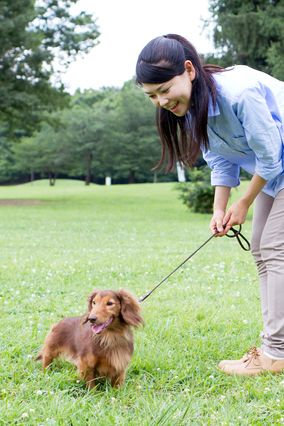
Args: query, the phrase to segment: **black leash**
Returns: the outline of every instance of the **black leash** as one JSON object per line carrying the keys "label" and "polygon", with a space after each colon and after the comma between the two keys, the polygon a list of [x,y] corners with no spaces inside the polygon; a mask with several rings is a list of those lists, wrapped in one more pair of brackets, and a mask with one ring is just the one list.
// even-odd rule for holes
{"label": "black leash", "polygon": [[[172,275],[182,266],[192,257],[203,247],[213,238],[215,237],[215,234],[212,234],[206,241],[191,254],[178,266],[169,274],[158,284],[151,290],[144,295],[139,298],[139,303],[143,302],[148,297],[160,286]],[[242,227],[239,224],[239,228],[237,231],[235,228],[231,227],[226,236],[230,238],[237,238],[237,240],[243,250],[248,251],[250,250],[250,244],[249,242],[244,236],[241,232]]]}

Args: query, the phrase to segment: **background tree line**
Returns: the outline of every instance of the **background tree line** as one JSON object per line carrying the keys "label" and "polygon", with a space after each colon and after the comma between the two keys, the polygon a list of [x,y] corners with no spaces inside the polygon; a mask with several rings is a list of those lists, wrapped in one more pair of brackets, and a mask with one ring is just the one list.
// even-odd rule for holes
{"label": "background tree line", "polygon": [[[47,114],[39,129],[32,136],[21,138],[21,142],[12,145],[12,154],[14,165],[6,168],[9,174],[8,179],[19,177],[26,179],[28,173],[31,179],[38,177],[49,177],[51,184],[55,182],[56,177],[65,176],[84,179],[87,185],[91,182],[103,183],[106,176],[110,176],[113,181],[127,183],[152,181],[157,177],[152,170],[154,163],[158,161],[160,149],[153,116],[153,108],[140,89],[136,87],[132,80],[125,83],[122,89],[106,88],[97,91],[89,90],[82,93],[78,91],[71,99],[69,107],[61,110]],[[0,179],[5,179],[3,167]],[[164,177],[169,180],[172,176]]]}
{"label": "background tree line", "polygon": [[[0,105],[0,183],[19,182],[48,176],[52,185],[58,177],[83,178],[87,184],[91,182],[103,183],[106,176],[111,176],[114,182],[144,182],[156,180],[158,175],[151,169],[159,159],[160,148],[155,127],[153,107],[132,81],[126,82],[122,88],[107,88],[78,92],[71,96],[66,92],[60,80],[60,74],[78,54],[84,55],[98,43],[100,33],[94,17],[83,12],[76,15],[72,12],[72,6],[79,0],[13,0],[0,0]],[[206,24],[212,28],[216,51],[204,58],[206,62],[213,62],[228,66],[236,63],[246,64],[269,73],[280,79],[284,80],[284,0],[210,0],[211,21]],[[164,180],[176,179],[174,174],[165,175],[160,171],[157,179]]]}

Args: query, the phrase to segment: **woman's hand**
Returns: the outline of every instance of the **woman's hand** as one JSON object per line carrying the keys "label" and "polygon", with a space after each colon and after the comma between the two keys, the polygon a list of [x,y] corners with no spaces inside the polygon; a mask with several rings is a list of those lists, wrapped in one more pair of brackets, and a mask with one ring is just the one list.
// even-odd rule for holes
{"label": "woman's hand", "polygon": [[266,181],[258,175],[254,175],[251,180],[243,197],[232,205],[225,213],[230,193],[230,188],[223,186],[216,186],[215,191],[214,204],[213,208],[214,212],[210,224],[211,232],[217,236],[224,236],[233,225],[240,225],[244,223],[250,206],[256,197],[265,185]]}
{"label": "woman's hand", "polygon": [[214,210],[214,213],[210,222],[210,229],[212,233],[212,234],[216,234],[217,237],[225,235],[224,228],[223,224],[224,222],[225,211],[221,209],[219,210]]}
{"label": "woman's hand", "polygon": [[240,225],[244,223],[250,206],[264,186],[267,181],[257,175],[254,175],[251,180],[243,197],[233,204],[227,211],[224,217],[224,222],[223,223],[225,226],[224,232],[227,233],[232,226],[236,225]]}
{"label": "woman's hand", "polygon": [[215,186],[215,192],[213,210],[214,213],[210,222],[210,228],[211,232],[217,236],[221,236],[225,235],[224,230],[224,225],[223,227],[225,213],[228,201],[230,194],[230,187],[222,186]]}
{"label": "woman's hand", "polygon": [[234,225],[244,224],[249,207],[249,204],[244,199],[240,199],[240,200],[236,202],[230,207],[226,213],[222,210],[215,210],[212,218],[210,222],[210,228],[212,233],[219,237],[224,236],[230,229]]}
{"label": "woman's hand", "polygon": [[245,222],[248,211],[250,205],[245,199],[241,199],[236,202],[232,204],[224,216],[223,221],[223,225],[225,226],[224,231],[225,235],[227,233],[232,226],[237,225],[243,224]]}

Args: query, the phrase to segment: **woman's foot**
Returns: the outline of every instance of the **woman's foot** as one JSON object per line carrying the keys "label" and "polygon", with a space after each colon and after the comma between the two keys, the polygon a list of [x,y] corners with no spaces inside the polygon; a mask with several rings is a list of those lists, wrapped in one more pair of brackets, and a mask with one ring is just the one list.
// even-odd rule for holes
{"label": "woman's foot", "polygon": [[273,359],[268,356],[260,349],[254,347],[245,355],[239,360],[231,361],[220,361],[219,368],[227,374],[233,375],[250,376],[257,375],[266,372],[279,373],[284,370],[284,358],[280,360],[278,359]]}
{"label": "woman's foot", "polygon": [[251,354],[253,352],[256,350],[258,351],[261,349],[254,347],[253,347],[245,354],[244,354],[242,358],[235,360],[224,360],[219,363],[218,367],[221,369],[227,364],[240,364],[244,362]]}

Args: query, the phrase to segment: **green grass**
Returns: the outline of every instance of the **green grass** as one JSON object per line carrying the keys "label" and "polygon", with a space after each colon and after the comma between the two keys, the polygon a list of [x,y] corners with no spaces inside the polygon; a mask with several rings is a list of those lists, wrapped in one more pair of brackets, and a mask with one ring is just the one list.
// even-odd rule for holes
{"label": "green grass", "polygon": [[[87,391],[83,382],[79,381],[74,367],[65,361],[57,361],[52,369],[44,373],[34,359],[51,324],[66,316],[80,315],[85,312],[87,295],[95,288],[125,288],[140,296],[155,285],[209,237],[209,215],[192,214],[178,199],[178,192],[174,190],[175,184],[148,184],[105,187],[93,185],[88,187],[77,181],[58,181],[55,187],[49,187],[45,180],[31,184],[0,188],[0,292],[1,314],[0,342],[1,352],[0,375],[0,425],[142,425],[278,425],[284,423],[284,375],[274,376],[269,374],[254,378],[241,378],[225,376],[216,367],[221,359],[241,356],[251,345],[258,344],[261,322],[257,274],[251,255],[241,250],[236,241],[225,237],[212,240],[142,304],[145,327],[135,332],[135,350],[124,388],[115,390],[105,383],[97,390]],[[249,239],[251,230],[251,215],[242,230]],[[239,196],[245,184],[234,193],[233,198]]]}

